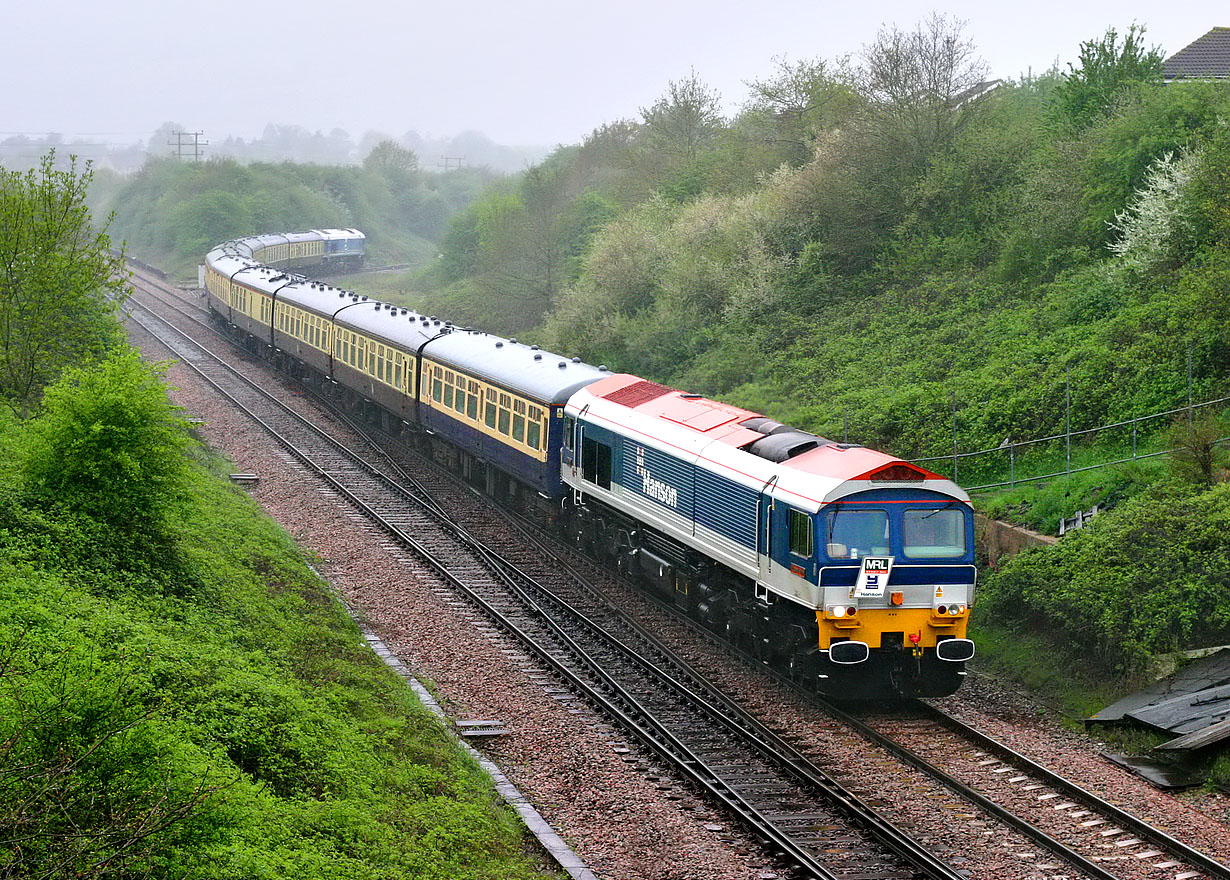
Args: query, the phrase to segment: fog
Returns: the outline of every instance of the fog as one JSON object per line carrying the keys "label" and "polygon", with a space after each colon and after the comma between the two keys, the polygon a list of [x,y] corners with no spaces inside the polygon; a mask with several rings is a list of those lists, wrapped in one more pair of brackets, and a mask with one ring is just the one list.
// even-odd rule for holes
{"label": "fog", "polygon": [[[662,93],[669,81],[695,72],[720,94],[731,113],[746,99],[746,82],[771,73],[775,58],[855,56],[885,23],[910,27],[929,10],[904,0],[867,4],[773,0],[751,4],[726,0],[589,4],[553,2],[434,4],[365,0],[343,4],[306,0],[290,3],[226,0],[186,5],[117,0],[104,4],[70,0],[67,4],[9,4],[6,10],[6,50],[0,57],[0,76],[7,85],[0,141],[11,141],[0,160],[36,151],[49,131],[84,154],[121,153],[128,144],[166,153],[165,123],[208,142],[204,155],[228,153],[244,158],[323,158],[339,162],[343,140],[351,145],[350,161],[377,135],[394,136],[416,150],[426,170],[460,161],[511,171],[535,160],[556,144],[575,142],[603,123],[635,115]],[[1228,25],[1222,4],[1188,3],[1161,7],[1138,0],[1062,3],[1052,0],[996,7],[971,0],[936,5],[936,11],[967,21],[966,32],[996,78],[1014,78],[1075,60],[1080,42],[1135,22],[1147,25],[1146,42],[1172,54],[1216,25]],[[282,155],[272,145],[289,134],[298,151]]]}

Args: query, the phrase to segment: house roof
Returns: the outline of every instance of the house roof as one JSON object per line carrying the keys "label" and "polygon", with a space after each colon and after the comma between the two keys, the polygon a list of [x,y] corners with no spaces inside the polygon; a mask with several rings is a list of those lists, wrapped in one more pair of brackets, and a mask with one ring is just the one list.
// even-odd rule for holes
{"label": "house roof", "polygon": [[1163,78],[1167,81],[1180,78],[1192,78],[1211,79],[1230,78],[1230,27],[1215,27],[1205,34],[1163,62]]}

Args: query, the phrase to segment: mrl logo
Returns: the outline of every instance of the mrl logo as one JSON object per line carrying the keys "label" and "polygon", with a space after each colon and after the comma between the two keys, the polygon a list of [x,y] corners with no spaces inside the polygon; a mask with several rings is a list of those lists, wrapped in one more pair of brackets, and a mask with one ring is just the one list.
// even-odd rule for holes
{"label": "mrl logo", "polygon": [[873,557],[869,556],[864,559],[851,597],[882,598],[889,580],[894,559],[893,557]]}
{"label": "mrl logo", "polygon": [[651,476],[646,466],[645,459],[645,451],[643,447],[638,446],[636,450],[636,474],[642,479],[642,490],[645,495],[663,504],[674,508],[678,508],[678,489],[666,483]]}

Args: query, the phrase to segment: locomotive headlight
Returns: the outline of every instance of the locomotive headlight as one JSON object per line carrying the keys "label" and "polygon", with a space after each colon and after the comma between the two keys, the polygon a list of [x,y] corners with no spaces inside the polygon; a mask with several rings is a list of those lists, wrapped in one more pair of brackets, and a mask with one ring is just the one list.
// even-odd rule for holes
{"label": "locomotive headlight", "polygon": [[853,606],[846,607],[846,614],[849,616],[854,616],[857,612],[857,607]]}
{"label": "locomotive headlight", "polygon": [[940,605],[936,610],[939,615],[946,615],[948,610],[946,605]]}
{"label": "locomotive headlight", "polygon": [[829,609],[829,615],[835,618],[840,618],[845,616],[846,610],[843,606],[831,606]]}

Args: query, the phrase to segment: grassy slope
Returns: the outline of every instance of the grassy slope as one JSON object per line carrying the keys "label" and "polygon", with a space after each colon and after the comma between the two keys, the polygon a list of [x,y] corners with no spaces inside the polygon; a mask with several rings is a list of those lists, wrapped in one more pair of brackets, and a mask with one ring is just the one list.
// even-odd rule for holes
{"label": "grassy slope", "polygon": [[[246,496],[201,470],[196,480],[195,499],[174,526],[174,544],[183,566],[176,578],[125,569],[125,559],[96,559],[81,522],[9,506],[0,535],[0,830],[0,869],[22,863],[30,871],[77,847],[74,865],[80,871],[111,850],[115,836],[147,812],[185,804],[187,815],[140,845],[129,865],[154,877],[205,874],[211,877],[492,878],[545,876],[527,850],[519,820],[498,799],[485,776],[447,739],[440,725],[367,647],[353,623],[289,540]],[[41,778],[21,768],[73,759],[72,784],[40,791]],[[17,841],[24,830],[65,830],[70,820],[80,828],[80,839]],[[16,425],[1,433],[13,444]]]}

